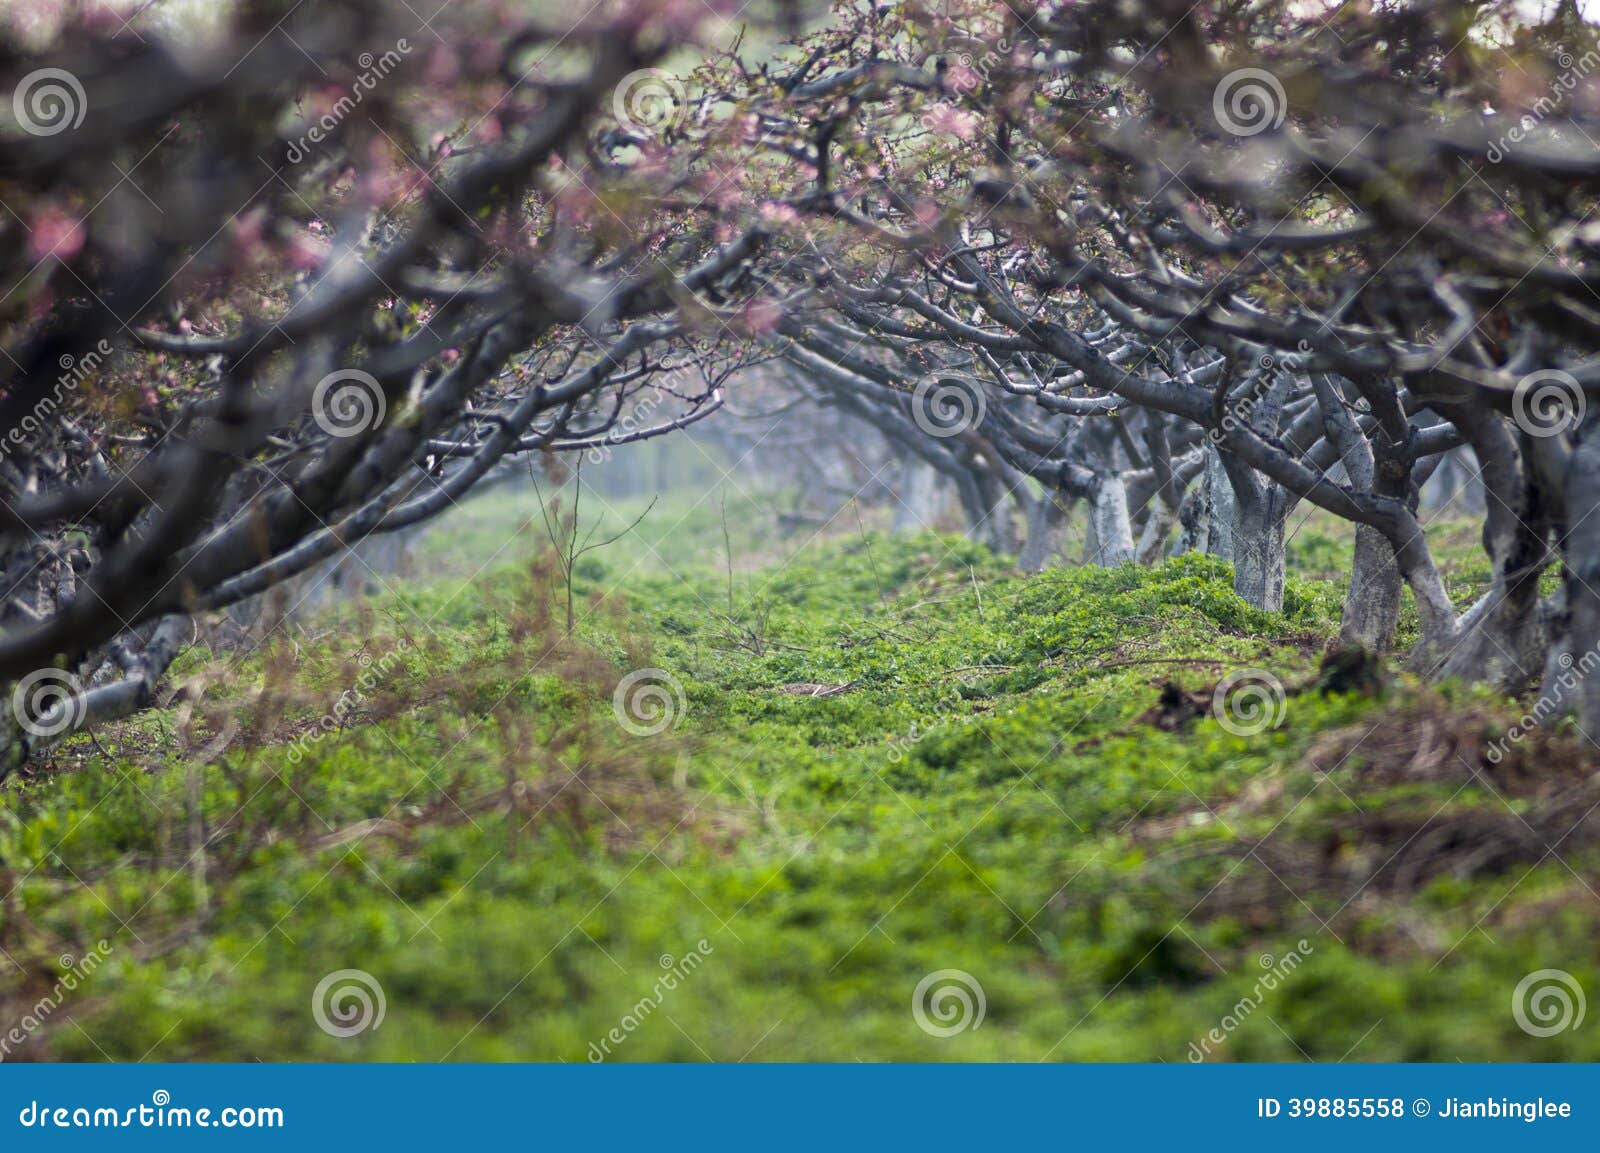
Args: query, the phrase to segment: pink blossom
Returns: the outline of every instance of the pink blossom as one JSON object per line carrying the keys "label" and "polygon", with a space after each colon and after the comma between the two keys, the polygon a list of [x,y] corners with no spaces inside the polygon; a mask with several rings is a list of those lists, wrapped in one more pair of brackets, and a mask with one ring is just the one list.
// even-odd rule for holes
{"label": "pink blossom", "polygon": [[771,297],[756,297],[746,305],[741,316],[742,327],[752,335],[763,335],[774,331],[782,320],[783,312],[780,304]]}
{"label": "pink blossom", "polygon": [[939,104],[930,109],[923,118],[923,125],[931,131],[941,135],[952,136],[962,140],[971,140],[975,134],[980,120],[976,114],[959,109],[947,104]]}
{"label": "pink blossom", "polygon": [[301,270],[312,270],[320,267],[326,259],[331,246],[328,241],[306,232],[297,232],[290,238],[287,254],[287,260],[291,267]]}
{"label": "pink blossom", "polygon": [[362,177],[359,185],[360,193],[369,204],[384,204],[399,198],[410,189],[409,175],[391,164],[384,163],[367,171]]}
{"label": "pink blossom", "polygon": [[440,87],[446,86],[454,82],[459,74],[459,59],[455,51],[446,44],[436,44],[429,56],[425,74],[428,84]]}
{"label": "pink blossom", "polygon": [[491,38],[482,38],[471,43],[470,61],[473,72],[482,75],[493,74],[501,64],[502,46]]}
{"label": "pink blossom", "polygon": [[979,85],[981,78],[978,72],[965,63],[958,63],[947,69],[944,79],[945,85],[952,90],[958,92],[965,92],[973,90]]}
{"label": "pink blossom", "polygon": [[259,205],[233,219],[230,223],[231,240],[240,257],[247,262],[254,263],[263,255],[264,227],[266,216],[266,209]]}
{"label": "pink blossom", "polygon": [[69,262],[80,253],[86,241],[86,235],[81,221],[75,216],[54,205],[46,205],[32,220],[28,242],[29,257],[36,261],[52,256],[63,262]]}
{"label": "pink blossom", "polygon": [[581,184],[576,182],[561,191],[557,198],[557,216],[560,221],[574,227],[582,227],[588,223],[594,214],[597,204],[594,194]]}

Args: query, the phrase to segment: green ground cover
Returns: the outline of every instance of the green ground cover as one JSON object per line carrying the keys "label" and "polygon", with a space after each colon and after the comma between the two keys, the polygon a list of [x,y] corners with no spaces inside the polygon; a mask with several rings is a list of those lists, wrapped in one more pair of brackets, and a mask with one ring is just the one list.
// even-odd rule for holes
{"label": "green ground cover", "polygon": [[[1528,972],[1552,967],[1600,989],[1600,853],[1584,803],[1595,763],[1580,735],[1544,732],[1493,764],[1484,751],[1519,710],[1482,692],[1418,686],[1394,662],[1383,686],[1318,676],[1338,616],[1344,539],[1313,521],[1297,535],[1285,612],[1260,614],[1234,597],[1226,564],[1191,556],[1148,570],[1059,568],[1029,578],[961,538],[875,534],[846,517],[832,531],[757,552],[758,517],[737,507],[656,505],[631,533],[573,566],[574,629],[567,634],[565,576],[525,495],[494,492],[433,533],[413,574],[384,595],[289,630],[262,650],[185,656],[169,707],[62,747],[52,762],[4,785],[0,823],[0,1006],[7,1021],[29,1015],[101,938],[110,954],[6,1059],[655,1060],[1189,1060],[1200,1046],[1211,1060],[1600,1059],[1600,1030],[1532,1036],[1514,1020],[1511,992]],[[311,1004],[320,979],[342,968],[368,972],[384,991],[383,1024],[346,1039],[317,1027]],[[920,981],[956,969],[982,990],[983,1022],[946,1038],[919,1027],[912,1001]],[[1262,724],[1213,714],[1214,685],[1246,669],[1283,687]],[[618,681],[644,669],[646,693],[628,731],[615,714]],[[644,508],[607,509],[595,540],[621,530]],[[1463,559],[1452,588],[1467,599],[1482,575]]]}

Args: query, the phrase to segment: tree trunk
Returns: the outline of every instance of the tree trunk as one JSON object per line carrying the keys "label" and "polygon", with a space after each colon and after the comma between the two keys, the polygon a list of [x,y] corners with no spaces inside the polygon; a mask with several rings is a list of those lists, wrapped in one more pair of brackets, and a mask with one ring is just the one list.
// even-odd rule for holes
{"label": "tree trunk", "polygon": [[1534,473],[1534,462],[1506,430],[1503,420],[1494,414],[1479,414],[1467,409],[1457,419],[1468,434],[1482,467],[1483,483],[1495,499],[1489,502],[1484,529],[1484,546],[1494,564],[1494,580],[1489,590],[1461,617],[1454,642],[1444,655],[1428,654],[1429,670],[1436,677],[1488,682],[1508,692],[1522,692],[1539,678],[1544,666],[1544,639],[1539,616],[1539,577],[1548,563],[1551,511]]}
{"label": "tree trunk", "polygon": [[1276,612],[1282,609],[1286,574],[1285,533],[1287,515],[1292,503],[1285,491],[1277,485],[1259,485],[1260,491],[1242,495],[1236,492],[1236,511],[1233,533],[1234,590],[1248,605],[1265,611]]}
{"label": "tree trunk", "polygon": [[902,462],[896,502],[891,529],[897,533],[916,532],[933,529],[938,518],[939,476],[933,466],[918,458],[910,457]]}
{"label": "tree trunk", "polygon": [[[1339,467],[1352,487],[1414,506],[1410,492],[1413,458],[1406,447],[1409,438],[1390,440],[1381,421],[1373,431],[1374,441],[1364,435],[1345,403],[1355,386],[1343,378],[1317,374],[1311,378],[1327,440],[1339,453]],[[1393,547],[1385,533],[1370,525],[1357,524],[1350,582],[1342,612],[1339,644],[1381,653],[1391,647],[1398,620],[1403,580]],[[1399,416],[1398,392],[1376,393],[1387,403],[1382,408]],[[1381,385],[1373,380],[1368,387],[1376,391]]]}
{"label": "tree trunk", "polygon": [[1155,481],[1155,491],[1146,501],[1147,511],[1136,551],[1139,564],[1155,564],[1165,554],[1173,528],[1178,524],[1182,509],[1182,492],[1173,461],[1166,420],[1161,414],[1147,411],[1144,415],[1142,437]]}
{"label": "tree trunk", "polygon": [[1012,514],[1012,499],[1007,484],[996,471],[986,468],[975,471],[983,506],[982,518],[976,527],[979,539],[995,553],[1015,555],[1020,549]]}
{"label": "tree trunk", "polygon": [[1257,474],[1247,465],[1230,454],[1220,454],[1223,472],[1212,492],[1227,491],[1233,515],[1230,527],[1230,548],[1234,565],[1234,591],[1253,608],[1271,612],[1281,611],[1286,573],[1285,532],[1287,517],[1295,502],[1287,490]]}
{"label": "tree trunk", "polygon": [[1151,508],[1136,549],[1137,562],[1145,565],[1157,563],[1165,555],[1167,542],[1178,519],[1178,510],[1171,509],[1159,500]]}
{"label": "tree trunk", "polygon": [[1206,488],[1203,475],[1192,487],[1185,497],[1179,513],[1180,532],[1168,556],[1178,557],[1190,552],[1207,553],[1209,517],[1206,505]]}
{"label": "tree trunk", "polygon": [[1563,540],[1565,564],[1565,642],[1553,656],[1554,668],[1546,667],[1545,692],[1548,697],[1561,689],[1563,708],[1577,712],[1579,726],[1592,738],[1600,739],[1600,611],[1600,519],[1600,421],[1592,412],[1567,465],[1565,491],[1565,532]]}
{"label": "tree trunk", "polygon": [[1370,525],[1356,525],[1351,581],[1341,616],[1339,643],[1345,647],[1358,647],[1377,652],[1385,651],[1392,647],[1398,620],[1403,582],[1393,549],[1385,535]]}
{"label": "tree trunk", "polygon": [[1205,449],[1205,467],[1201,481],[1200,532],[1203,552],[1223,560],[1233,560],[1235,547],[1233,528],[1236,517],[1236,504],[1235,493],[1225,465],[1222,453],[1213,445],[1208,444]]}
{"label": "tree trunk", "polygon": [[1056,493],[1046,491],[1029,504],[1027,511],[1026,538],[1019,560],[1019,568],[1027,573],[1041,571],[1061,555],[1062,543],[1067,515]]}
{"label": "tree trunk", "polygon": [[1086,542],[1085,564],[1114,567],[1135,562],[1135,548],[1125,488],[1120,477],[1114,473],[1099,473],[1091,497],[1089,531]]}

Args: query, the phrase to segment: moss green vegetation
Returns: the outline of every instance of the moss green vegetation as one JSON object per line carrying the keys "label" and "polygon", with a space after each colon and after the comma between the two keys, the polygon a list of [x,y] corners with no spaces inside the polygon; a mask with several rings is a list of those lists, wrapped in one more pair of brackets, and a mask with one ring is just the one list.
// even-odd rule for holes
{"label": "moss green vegetation", "polygon": [[[1600,990],[1596,844],[1574,803],[1592,775],[1575,736],[1544,733],[1493,765],[1483,751],[1517,710],[1478,694],[1423,689],[1398,676],[1379,694],[1325,692],[1317,671],[1341,604],[1335,544],[1307,529],[1282,615],[1256,613],[1233,596],[1226,565],[1192,556],[1148,570],[1063,568],[1027,578],[963,539],[848,532],[754,552],[754,518],[733,507],[657,508],[628,536],[575,566],[576,629],[566,635],[564,578],[524,497],[497,492],[437,532],[416,575],[392,594],[302,628],[254,654],[186,657],[169,708],[64,748],[55,763],[5,786],[0,829],[0,1026],[34,1013],[72,958],[106,938],[111,959],[67,993],[7,1059],[571,1060],[1089,1060],[1463,1060],[1600,1058],[1600,1029],[1531,1036],[1512,1016],[1512,991],[1530,971],[1554,968]],[[345,1039],[318,1028],[311,1007],[318,981],[341,968],[371,973],[386,997],[382,1026]],[[1286,689],[1280,725],[1237,736],[1211,715],[1212,685],[1246,667],[1270,672]],[[912,995],[925,975],[950,968],[970,975],[984,993],[982,1024],[943,1038],[918,1027]],[[651,737],[628,733],[613,713],[618,680],[651,668],[675,722]]]}

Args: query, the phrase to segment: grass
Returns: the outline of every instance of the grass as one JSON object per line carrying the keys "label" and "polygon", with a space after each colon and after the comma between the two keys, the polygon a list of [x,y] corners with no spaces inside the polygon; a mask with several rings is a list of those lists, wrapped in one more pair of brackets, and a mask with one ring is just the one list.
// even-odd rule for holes
{"label": "grass", "polygon": [[[106,939],[111,957],[48,1013],[6,1059],[137,1060],[1190,1060],[1600,1059],[1592,1027],[1537,1038],[1517,1026],[1511,992],[1530,971],[1560,968],[1591,991],[1599,980],[1595,841],[1575,805],[1592,785],[1575,737],[1544,733],[1495,767],[1482,752],[1517,710],[1478,692],[1423,688],[1397,674],[1380,694],[1324,692],[1317,671],[1341,604],[1337,530],[1306,526],[1282,614],[1259,614],[1234,597],[1226,565],[1191,556],[1148,570],[1061,568],[1028,578],[961,538],[894,538],[856,528],[772,546],[738,496],[656,507],[634,532],[577,566],[575,633],[565,635],[562,578],[538,516],[524,495],[502,491],[475,501],[429,538],[412,581],[248,655],[188,655],[172,707],[64,747],[54,763],[6,787],[0,826],[0,1020],[33,1016],[71,959]],[[371,974],[385,996],[383,1024],[348,1038],[317,1027],[312,997],[324,976],[347,968]],[[912,999],[923,978],[949,969],[982,989],[982,1025],[939,1037],[918,1026]],[[1261,732],[1232,732],[1211,710],[1212,686],[1247,668],[1283,687]],[[645,737],[618,723],[613,695],[626,674],[641,671],[660,696],[639,700],[633,728],[673,722]],[[598,536],[625,528],[642,506],[605,508]]]}

